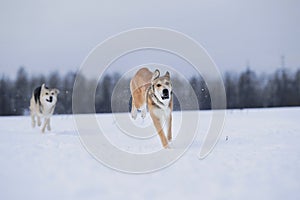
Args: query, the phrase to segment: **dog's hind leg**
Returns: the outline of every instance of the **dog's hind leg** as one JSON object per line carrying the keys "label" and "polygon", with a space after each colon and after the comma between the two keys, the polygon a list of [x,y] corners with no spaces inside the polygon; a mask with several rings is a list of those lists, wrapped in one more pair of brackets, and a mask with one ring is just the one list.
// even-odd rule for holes
{"label": "dog's hind leg", "polygon": [[30,114],[31,116],[31,122],[32,128],[34,128],[36,124],[35,117],[35,115],[32,110]]}
{"label": "dog's hind leg", "polygon": [[137,117],[137,108],[136,108],[134,103],[134,99],[132,97],[132,102],[131,113],[131,117],[134,119],[138,118]]}
{"label": "dog's hind leg", "polygon": [[147,109],[146,102],[143,106],[142,104],[141,111],[141,117],[144,119],[146,117]]}

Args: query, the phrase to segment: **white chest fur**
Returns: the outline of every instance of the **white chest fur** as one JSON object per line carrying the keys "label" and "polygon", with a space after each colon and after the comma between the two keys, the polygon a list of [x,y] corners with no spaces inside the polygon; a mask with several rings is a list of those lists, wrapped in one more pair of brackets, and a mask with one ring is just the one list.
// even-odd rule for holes
{"label": "white chest fur", "polygon": [[45,103],[40,107],[40,111],[39,109],[41,115],[43,116],[47,116],[47,117],[52,115],[54,110],[55,105],[46,103]]}

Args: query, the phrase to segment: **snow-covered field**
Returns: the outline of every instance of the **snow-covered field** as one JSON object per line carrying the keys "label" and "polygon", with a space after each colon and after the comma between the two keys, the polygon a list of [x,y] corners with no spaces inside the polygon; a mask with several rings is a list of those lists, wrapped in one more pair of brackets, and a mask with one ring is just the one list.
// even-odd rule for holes
{"label": "snow-covered field", "polygon": [[[31,129],[30,117],[26,116],[18,117],[0,117],[0,200],[17,199],[231,199],[300,199],[300,108],[278,108],[276,109],[265,109],[231,110],[227,111],[225,126],[221,138],[210,155],[203,160],[199,160],[198,156],[207,127],[211,115],[211,111],[200,111],[200,118],[203,125],[199,129],[198,137],[188,151],[173,165],[153,173],[136,175],[123,173],[111,169],[96,161],[82,146],[74,124],[73,115],[59,115],[52,118],[52,131],[42,134],[39,129]],[[116,130],[114,120],[109,121],[110,115],[98,115],[98,120],[106,120],[104,130]],[[128,145],[124,139],[123,148],[134,151],[139,149]],[[159,139],[155,136],[153,144],[161,145]],[[178,114],[174,113],[175,122]]]}

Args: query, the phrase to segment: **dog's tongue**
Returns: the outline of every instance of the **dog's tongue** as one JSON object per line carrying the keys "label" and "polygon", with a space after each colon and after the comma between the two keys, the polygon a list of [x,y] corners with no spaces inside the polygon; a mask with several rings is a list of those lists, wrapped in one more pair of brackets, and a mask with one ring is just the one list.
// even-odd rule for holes
{"label": "dog's tongue", "polygon": [[169,98],[168,94],[167,96],[162,96],[162,100],[169,99]]}

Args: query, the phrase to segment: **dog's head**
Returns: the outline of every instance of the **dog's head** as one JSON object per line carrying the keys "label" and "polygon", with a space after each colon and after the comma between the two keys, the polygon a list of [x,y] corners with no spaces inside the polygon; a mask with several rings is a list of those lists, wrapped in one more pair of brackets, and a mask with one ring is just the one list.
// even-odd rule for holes
{"label": "dog's head", "polygon": [[168,101],[171,99],[172,91],[172,85],[170,77],[170,73],[168,72],[163,76],[160,77],[160,73],[158,69],[157,68],[153,74],[151,81],[151,84],[154,89],[154,92],[157,97],[161,101],[163,102]]}
{"label": "dog's head", "polygon": [[57,101],[57,95],[59,94],[59,90],[54,88],[52,89],[47,88],[44,83],[41,87],[40,100],[45,104],[51,105],[55,105]]}

